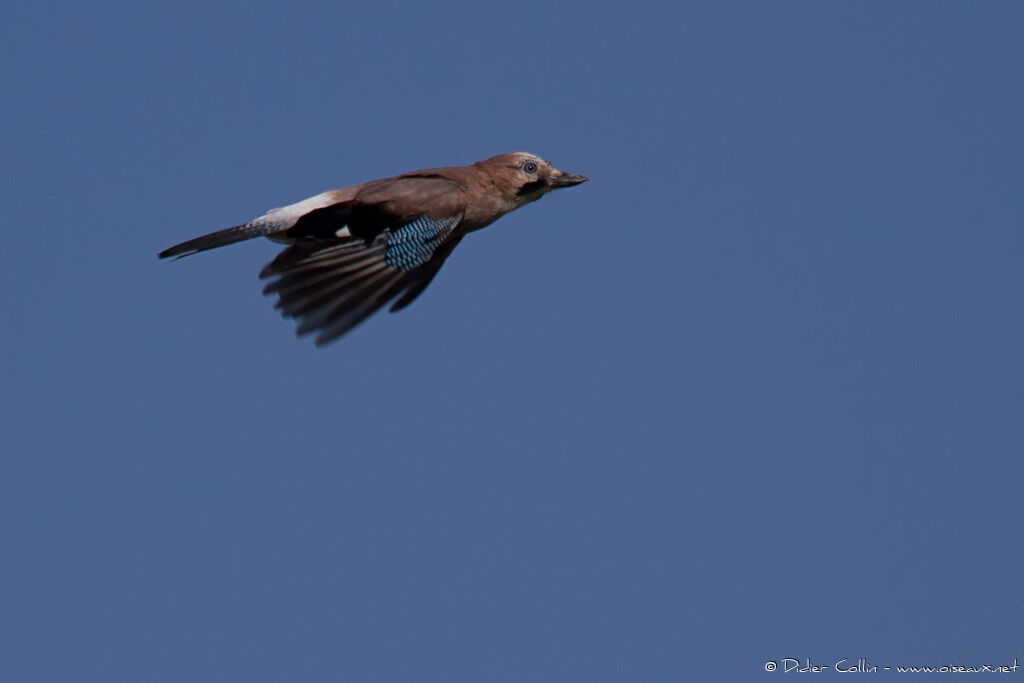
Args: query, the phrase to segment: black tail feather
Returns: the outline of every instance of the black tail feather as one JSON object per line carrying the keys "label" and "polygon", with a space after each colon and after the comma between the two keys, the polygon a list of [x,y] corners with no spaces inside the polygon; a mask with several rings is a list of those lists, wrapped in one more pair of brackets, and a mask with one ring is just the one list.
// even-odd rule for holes
{"label": "black tail feather", "polygon": [[166,249],[158,254],[158,258],[179,258],[212,249],[276,232],[279,228],[271,225],[258,223],[250,223],[236,226],[188,240]]}

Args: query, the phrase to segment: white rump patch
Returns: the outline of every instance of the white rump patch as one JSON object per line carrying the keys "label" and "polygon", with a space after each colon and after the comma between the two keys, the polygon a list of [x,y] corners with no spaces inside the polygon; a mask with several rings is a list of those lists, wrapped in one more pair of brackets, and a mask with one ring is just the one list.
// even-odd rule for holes
{"label": "white rump patch", "polygon": [[272,209],[262,216],[251,222],[255,224],[269,224],[282,231],[291,227],[304,215],[314,210],[336,203],[332,192],[328,191],[287,206]]}

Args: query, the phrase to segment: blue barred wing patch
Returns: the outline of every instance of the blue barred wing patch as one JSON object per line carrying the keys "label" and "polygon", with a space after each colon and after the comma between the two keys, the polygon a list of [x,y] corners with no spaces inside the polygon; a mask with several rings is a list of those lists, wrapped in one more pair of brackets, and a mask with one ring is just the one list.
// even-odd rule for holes
{"label": "blue barred wing patch", "polygon": [[455,217],[437,220],[424,216],[393,231],[387,236],[385,262],[390,267],[405,271],[411,270],[427,262],[436,250],[446,239],[457,221]]}

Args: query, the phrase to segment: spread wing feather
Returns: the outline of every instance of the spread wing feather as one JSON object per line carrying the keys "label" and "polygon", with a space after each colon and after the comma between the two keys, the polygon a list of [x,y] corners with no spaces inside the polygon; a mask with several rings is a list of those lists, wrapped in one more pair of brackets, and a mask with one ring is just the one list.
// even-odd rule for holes
{"label": "spread wing feather", "polygon": [[398,296],[390,310],[403,309],[425,290],[462,236],[456,232],[465,209],[464,184],[436,172],[423,171],[325,193],[267,213],[252,222],[186,241],[160,253],[160,258],[179,257],[264,235],[290,244],[260,272],[260,278],[269,279],[263,293],[277,296],[276,306],[284,316],[298,320],[298,334],[318,333],[317,344],[324,344],[348,331]]}
{"label": "spread wing feather", "polygon": [[316,344],[325,344],[350,330],[396,297],[401,296],[391,309],[398,310],[409,304],[426,288],[461,237],[453,235],[459,218],[433,219],[421,215],[401,226],[384,228],[370,241],[353,237],[313,237],[299,239],[279,254],[261,273],[262,278],[272,278],[263,291],[278,296],[276,306],[284,316],[299,320],[298,335],[318,333]]}

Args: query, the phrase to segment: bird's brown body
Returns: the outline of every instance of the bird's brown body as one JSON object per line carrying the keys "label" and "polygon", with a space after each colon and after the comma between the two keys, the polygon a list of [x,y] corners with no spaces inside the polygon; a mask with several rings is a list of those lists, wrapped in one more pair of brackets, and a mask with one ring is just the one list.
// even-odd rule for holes
{"label": "bird's brown body", "polygon": [[299,334],[318,331],[318,345],[340,336],[396,297],[392,312],[409,304],[424,290],[463,235],[487,226],[502,216],[552,190],[582,183],[586,177],[560,172],[543,159],[523,152],[500,155],[468,166],[427,169],[327,192],[270,212],[248,223],[187,241],[159,253],[161,258],[179,257],[260,236],[290,245],[261,272],[261,277],[277,278],[266,286],[265,293],[276,293],[284,316],[300,319]]}

